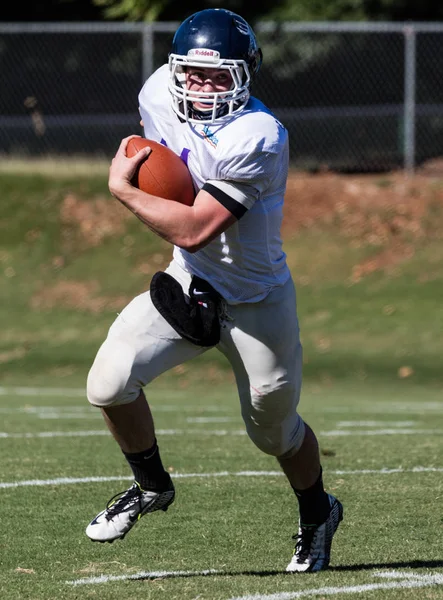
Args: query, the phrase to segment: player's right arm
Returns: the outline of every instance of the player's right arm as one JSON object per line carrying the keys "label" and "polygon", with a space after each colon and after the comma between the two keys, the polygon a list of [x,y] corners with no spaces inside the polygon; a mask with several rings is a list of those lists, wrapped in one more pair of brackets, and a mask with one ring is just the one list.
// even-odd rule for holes
{"label": "player's right arm", "polygon": [[130,136],[123,139],[117,152],[111,163],[108,182],[110,192],[140,220],[155,233],[172,244],[192,253],[202,248],[232,225],[238,219],[231,210],[205,189],[200,190],[196,197],[193,206],[187,206],[175,201],[158,197],[144,192],[133,186],[131,181],[139,164],[149,153],[145,147],[132,157],[126,157],[126,150],[129,140],[137,136]]}

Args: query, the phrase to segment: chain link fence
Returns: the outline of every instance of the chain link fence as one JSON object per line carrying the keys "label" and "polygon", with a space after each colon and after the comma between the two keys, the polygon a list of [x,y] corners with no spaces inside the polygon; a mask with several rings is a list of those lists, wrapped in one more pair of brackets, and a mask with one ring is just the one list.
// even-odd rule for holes
{"label": "chain link fence", "polygon": [[[289,130],[292,165],[304,170],[330,169],[351,172],[384,171],[401,168],[411,171],[426,161],[443,155],[443,25],[418,23],[263,23],[254,27],[264,54],[264,62],[253,92],[271,108]],[[73,156],[111,158],[121,138],[132,133],[141,133],[137,104],[138,93],[144,80],[167,59],[173,35],[179,23],[169,23],[0,24],[0,62],[1,76],[0,113],[0,155],[11,157]]]}

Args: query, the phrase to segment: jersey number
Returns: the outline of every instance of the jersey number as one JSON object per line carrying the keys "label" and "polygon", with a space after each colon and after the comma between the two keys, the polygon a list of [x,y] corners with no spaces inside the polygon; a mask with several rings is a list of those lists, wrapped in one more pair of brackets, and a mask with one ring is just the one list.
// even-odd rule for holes
{"label": "jersey number", "polygon": [[[183,148],[181,152],[180,157],[186,165],[187,167],[188,165],[188,158],[190,151],[191,150],[187,148]],[[167,147],[168,147],[168,145],[166,141],[162,138],[160,143]]]}

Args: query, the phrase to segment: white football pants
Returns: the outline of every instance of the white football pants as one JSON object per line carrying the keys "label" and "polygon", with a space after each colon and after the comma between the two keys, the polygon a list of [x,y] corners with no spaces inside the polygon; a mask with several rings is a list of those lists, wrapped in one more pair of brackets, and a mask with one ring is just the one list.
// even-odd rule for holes
{"label": "white football pants", "polygon": [[[305,426],[297,412],[302,378],[302,348],[300,343],[294,284],[291,279],[282,287],[274,290],[261,302],[224,306],[226,315],[221,314],[221,338],[217,348],[225,355],[232,366],[235,375],[244,423],[249,437],[263,452],[278,457],[289,457],[297,452],[304,438]],[[205,352],[210,348],[199,347],[180,337],[155,308],[147,291],[134,298],[123,310],[111,326],[106,339],[100,348],[88,375],[87,394],[90,403],[100,408],[130,403],[137,399],[143,387],[166,371]],[[180,283],[187,295],[192,276],[172,261],[166,271]]]}

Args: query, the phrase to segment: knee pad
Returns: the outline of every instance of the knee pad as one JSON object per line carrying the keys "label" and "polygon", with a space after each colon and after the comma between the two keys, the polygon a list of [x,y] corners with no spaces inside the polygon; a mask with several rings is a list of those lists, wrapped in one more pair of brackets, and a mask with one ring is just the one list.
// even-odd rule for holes
{"label": "knee pad", "polygon": [[305,424],[302,418],[297,414],[298,420],[296,428],[292,432],[289,439],[288,448],[284,453],[275,456],[280,459],[286,459],[290,458],[296,454],[299,450],[303,442],[305,437],[306,429]]}
{"label": "knee pad", "polygon": [[251,423],[246,425],[248,435],[252,442],[263,452],[269,455],[279,458],[288,458],[296,454],[300,448],[303,442],[305,434],[305,427],[304,422],[300,416],[296,413],[294,418],[287,419],[283,423],[273,426],[262,426],[258,423]]}
{"label": "knee pad", "polygon": [[291,456],[298,451],[303,441],[305,433],[304,423],[297,411],[300,394],[300,381],[297,377],[292,381],[277,379],[259,387],[250,388],[250,402],[242,403],[242,412],[249,437],[258,448],[267,454],[277,457]]}
{"label": "knee pad", "polygon": [[135,353],[127,343],[117,340],[107,341],[101,347],[89,372],[87,380],[87,398],[91,405],[103,408],[125,404],[135,401],[140,393],[140,387],[131,383],[131,375]]}

